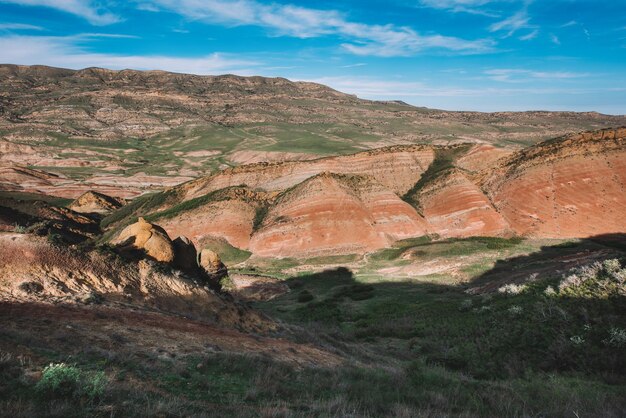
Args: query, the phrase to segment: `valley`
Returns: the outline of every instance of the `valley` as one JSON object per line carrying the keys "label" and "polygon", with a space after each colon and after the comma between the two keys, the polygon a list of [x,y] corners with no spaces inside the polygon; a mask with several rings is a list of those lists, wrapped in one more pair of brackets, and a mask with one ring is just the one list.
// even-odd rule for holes
{"label": "valley", "polygon": [[364,100],[321,85],[278,78],[186,75],[156,71],[69,70],[40,66],[0,65],[0,416],[65,416],[434,417],[621,416],[626,407],[626,117],[574,112],[450,112],[411,106],[401,102]]}

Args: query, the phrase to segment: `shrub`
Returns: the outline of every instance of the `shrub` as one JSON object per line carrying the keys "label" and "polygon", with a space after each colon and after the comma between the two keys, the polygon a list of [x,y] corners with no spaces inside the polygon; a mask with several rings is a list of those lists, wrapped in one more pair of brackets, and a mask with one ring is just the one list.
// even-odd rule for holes
{"label": "shrub", "polygon": [[561,280],[558,286],[560,293],[567,295],[606,296],[617,293],[617,294],[626,295],[626,269],[622,269],[620,260],[616,259],[609,259],[602,262],[597,261],[591,264],[573,269],[566,273]]}
{"label": "shrub", "polygon": [[609,273],[613,273],[619,271],[621,268],[620,261],[617,259],[608,259],[603,262],[603,267],[605,271]]}
{"label": "shrub", "polygon": [[610,346],[620,348],[626,346],[626,330],[614,327],[609,330],[609,337],[603,341]]}
{"label": "shrub", "polygon": [[557,293],[555,289],[551,286],[547,286],[545,290],[544,291],[544,295],[550,297],[555,296]]}
{"label": "shrub", "polygon": [[579,335],[575,335],[571,337],[570,336],[570,341],[575,345],[582,345],[585,341],[583,337]]}
{"label": "shrub", "polygon": [[473,303],[471,299],[466,299],[460,304],[459,309],[462,312],[468,311],[473,307]]}
{"label": "shrub", "polygon": [[509,295],[516,295],[520,294],[526,290],[526,285],[506,284],[498,289],[498,292],[502,294]]}
{"label": "shrub", "polygon": [[73,365],[68,365],[64,363],[52,363],[43,369],[41,380],[36,384],[36,389],[39,394],[46,398],[85,398],[90,401],[92,401],[102,396],[107,384],[107,380],[104,372],[86,372]]}

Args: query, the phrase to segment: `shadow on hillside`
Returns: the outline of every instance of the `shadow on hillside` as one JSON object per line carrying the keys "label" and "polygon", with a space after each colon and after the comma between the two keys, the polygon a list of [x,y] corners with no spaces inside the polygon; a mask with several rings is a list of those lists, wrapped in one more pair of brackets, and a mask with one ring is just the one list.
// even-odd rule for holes
{"label": "shadow on hillside", "polygon": [[494,291],[504,284],[513,283],[517,284],[535,280],[540,280],[553,278],[573,268],[583,265],[612,258],[621,258],[626,256],[626,233],[600,235],[584,239],[577,242],[570,242],[549,246],[543,246],[539,251],[526,255],[499,260],[492,269],[473,279],[469,284],[473,293],[478,293]]}
{"label": "shadow on hillside", "polygon": [[455,285],[405,280],[364,283],[358,279],[350,269],[343,267],[292,277],[285,281],[291,291],[272,300],[252,304],[274,318],[301,326],[303,331],[297,335],[302,341],[337,349],[364,362],[374,362],[381,353],[395,360],[420,360],[464,372],[478,378],[520,377],[528,373],[553,372],[579,372],[595,376],[608,383],[626,383],[626,376],[622,371],[626,366],[617,341],[611,343],[611,330],[622,330],[626,316],[624,296],[619,293],[606,294],[607,289],[600,284],[593,294],[582,292],[548,296],[540,286],[519,294],[491,293],[504,284],[535,280],[559,278],[559,273],[574,267],[613,258],[626,260],[626,253],[617,248],[626,241],[626,233],[595,237],[571,243],[544,247],[535,253],[499,261],[494,268],[465,284]]}

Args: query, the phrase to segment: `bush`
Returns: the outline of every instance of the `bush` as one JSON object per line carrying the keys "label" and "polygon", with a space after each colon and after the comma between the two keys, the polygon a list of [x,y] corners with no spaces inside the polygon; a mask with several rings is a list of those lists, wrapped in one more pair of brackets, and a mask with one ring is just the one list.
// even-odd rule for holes
{"label": "bush", "polygon": [[527,288],[527,286],[522,284],[523,285],[511,284],[506,284],[498,289],[498,292],[502,294],[509,295],[517,295],[523,293]]}
{"label": "bush", "polygon": [[609,336],[604,342],[608,345],[614,347],[620,348],[626,346],[626,330],[618,328],[611,328],[609,332]]}
{"label": "bush", "polygon": [[44,368],[41,380],[36,384],[36,389],[39,394],[46,398],[85,398],[91,402],[102,396],[107,384],[107,379],[104,372],[87,372],[82,370],[75,366],[62,363],[56,364],[52,363]]}

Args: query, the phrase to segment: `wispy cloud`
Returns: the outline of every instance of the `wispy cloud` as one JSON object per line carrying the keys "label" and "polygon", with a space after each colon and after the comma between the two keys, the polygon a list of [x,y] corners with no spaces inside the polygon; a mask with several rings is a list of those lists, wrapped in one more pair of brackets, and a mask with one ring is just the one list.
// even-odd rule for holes
{"label": "wispy cloud", "polygon": [[498,17],[499,13],[484,8],[484,6],[497,2],[496,0],[421,0],[420,3],[423,6],[437,9],[446,10],[456,13],[460,13],[460,12],[487,16],[492,17]]}
{"label": "wispy cloud", "polygon": [[0,0],[0,3],[7,3],[25,6],[39,6],[51,8],[76,15],[85,19],[94,25],[106,25],[115,23],[121,20],[118,16],[101,7],[101,2],[90,0]]}
{"label": "wispy cloud", "polygon": [[0,30],[13,31],[29,30],[33,31],[40,31],[45,30],[43,27],[29,24],[17,23],[0,23]]}
{"label": "wispy cloud", "polygon": [[364,63],[357,63],[353,64],[345,65],[341,66],[341,68],[352,68],[365,66],[368,64]]}
{"label": "wispy cloud", "polygon": [[489,26],[489,31],[492,32],[506,31],[507,32],[506,36],[508,37],[514,35],[518,31],[522,29],[535,28],[536,26],[530,24],[530,18],[527,10],[524,9],[505,19],[495,23]]}
{"label": "wispy cloud", "polygon": [[359,97],[378,100],[391,100],[399,98],[440,97],[478,97],[487,98],[491,96],[547,95],[554,94],[591,94],[605,92],[617,92],[626,91],[624,88],[522,88],[502,88],[494,87],[466,88],[454,86],[436,85],[430,85],[416,81],[393,81],[370,77],[323,77],[321,78],[302,80],[324,84],[343,92],[355,94]]}
{"label": "wispy cloud", "polygon": [[522,41],[527,41],[535,39],[538,35],[539,34],[539,30],[535,29],[537,30],[534,30],[525,35],[519,37],[518,39]]}
{"label": "wispy cloud", "polygon": [[553,34],[550,34],[550,38],[551,42],[555,44],[556,45],[561,45],[561,43],[560,39],[557,35]]}
{"label": "wispy cloud", "polygon": [[571,79],[586,77],[590,75],[588,73],[562,72],[537,71],[524,69],[493,69],[483,72],[490,80],[513,83],[518,83],[530,81],[543,80],[549,81]]}
{"label": "wispy cloud", "polygon": [[152,55],[144,56],[96,53],[86,50],[81,44],[93,37],[101,34],[83,34],[75,36],[62,37],[26,36],[6,36],[0,37],[0,62],[6,62],[27,65],[39,64],[53,66],[76,69],[95,66],[113,69],[165,70],[175,72],[199,74],[236,73],[243,75],[251,75],[255,73],[254,69],[259,63],[225,54],[216,53],[194,58]]}
{"label": "wispy cloud", "polygon": [[235,26],[242,25],[253,25],[267,28],[277,36],[290,36],[300,38],[308,38],[333,35],[347,40],[342,45],[344,50],[357,55],[390,56],[410,56],[427,49],[439,49],[465,53],[476,53],[493,52],[494,42],[488,39],[470,40],[437,34],[423,35],[407,26],[365,24],[351,21],[338,11],[314,9],[292,5],[276,4],[264,4],[254,0],[237,0],[233,1],[217,0],[200,1],[196,0],[153,0],[150,4],[174,12],[192,19]]}

